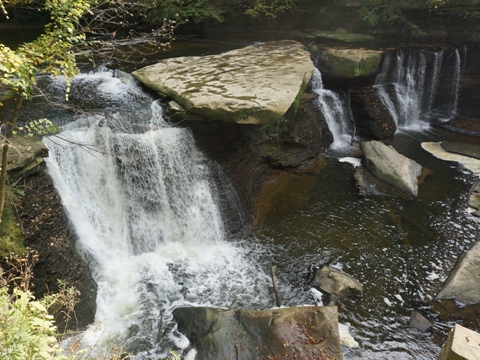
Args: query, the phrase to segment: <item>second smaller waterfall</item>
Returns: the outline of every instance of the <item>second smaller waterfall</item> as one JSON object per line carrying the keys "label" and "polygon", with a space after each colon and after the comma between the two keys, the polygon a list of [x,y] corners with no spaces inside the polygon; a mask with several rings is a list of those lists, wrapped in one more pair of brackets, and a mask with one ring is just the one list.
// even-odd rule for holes
{"label": "second smaller waterfall", "polygon": [[319,108],[323,114],[334,140],[330,147],[333,149],[338,149],[347,147],[351,145],[353,130],[352,122],[347,111],[346,106],[337,93],[324,88],[321,74],[319,70],[315,69],[312,79],[312,91],[318,96],[316,101]]}

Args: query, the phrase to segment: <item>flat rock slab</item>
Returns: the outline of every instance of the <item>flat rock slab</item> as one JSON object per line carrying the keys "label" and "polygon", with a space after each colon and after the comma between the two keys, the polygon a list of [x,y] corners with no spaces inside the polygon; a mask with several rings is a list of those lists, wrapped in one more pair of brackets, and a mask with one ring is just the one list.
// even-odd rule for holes
{"label": "flat rock slab", "polygon": [[302,307],[261,310],[231,310],[201,307],[177,308],[174,312],[174,317],[178,323],[178,329],[187,336],[197,353],[196,359],[233,359],[256,360],[281,359],[342,359],[342,353],[339,336],[337,307],[325,307],[308,306]]}
{"label": "flat rock slab", "polygon": [[173,99],[188,111],[208,119],[247,124],[265,124],[274,122],[282,118],[290,107],[299,100],[314,71],[314,65],[303,45],[293,41],[280,41],[258,44],[216,55],[171,58],[135,71],[132,75],[148,87]]}

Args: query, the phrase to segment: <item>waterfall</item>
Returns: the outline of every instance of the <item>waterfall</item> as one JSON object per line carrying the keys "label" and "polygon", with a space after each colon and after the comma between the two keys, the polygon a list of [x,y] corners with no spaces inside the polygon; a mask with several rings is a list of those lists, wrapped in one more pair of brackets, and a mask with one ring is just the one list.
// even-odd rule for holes
{"label": "waterfall", "polygon": [[[98,289],[95,322],[79,339],[84,347],[93,349],[90,357],[97,358],[117,345],[134,354],[136,359],[153,359],[164,358],[171,347],[181,352],[189,343],[178,331],[172,318],[173,308],[184,305],[198,305],[228,307],[264,307],[270,305],[269,278],[255,263],[255,256],[242,245],[226,241],[222,218],[216,200],[207,159],[196,149],[192,136],[188,129],[170,127],[163,119],[161,106],[134,83],[114,76],[110,71],[79,76],[71,87],[89,85],[90,91],[94,91],[111,100],[105,113],[84,114],[73,119],[58,135],[44,140],[51,154],[47,160],[48,169],[79,239],[79,246],[89,261]],[[125,100],[111,105],[116,98]],[[134,96],[136,101],[127,101]]]}
{"label": "waterfall", "polygon": [[460,52],[457,48],[454,54],[455,58],[453,82],[450,99],[451,99],[450,104],[449,114],[451,118],[455,117],[457,114],[458,101],[460,88],[460,82],[462,67],[462,62]]}
{"label": "waterfall", "polygon": [[[400,49],[395,52],[390,52],[385,55],[382,68],[375,81],[375,88],[383,104],[387,107],[399,130],[407,130],[412,129],[420,130],[428,126],[427,119],[435,113],[439,116],[438,112],[442,108],[441,104],[436,106],[435,101],[440,83],[447,81],[444,77],[445,67],[443,50],[434,52],[427,50],[411,48],[407,49]],[[457,110],[462,64],[460,53],[458,49],[454,53],[455,59],[453,80],[451,80],[451,91],[449,105],[444,116],[453,117]]]}
{"label": "waterfall", "polygon": [[337,93],[324,88],[321,74],[319,70],[315,69],[312,79],[312,90],[317,96],[316,102],[326,121],[329,129],[333,137],[332,149],[339,149],[347,147],[351,145],[353,132],[352,123],[345,105],[341,100]]}

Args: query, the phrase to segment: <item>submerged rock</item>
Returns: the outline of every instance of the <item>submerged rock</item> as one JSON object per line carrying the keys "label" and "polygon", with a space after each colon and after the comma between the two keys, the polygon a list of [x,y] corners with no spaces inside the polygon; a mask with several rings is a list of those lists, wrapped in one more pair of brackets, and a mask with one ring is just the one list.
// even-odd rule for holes
{"label": "submerged rock", "polygon": [[422,173],[422,166],[414,161],[397,152],[392,146],[388,146],[378,141],[370,141],[360,144],[365,158],[364,165],[369,171],[378,178],[399,189],[415,197],[418,195],[418,180]]}
{"label": "submerged rock", "polygon": [[412,328],[415,328],[421,331],[426,331],[430,330],[433,326],[433,323],[426,318],[419,312],[415,310],[414,309],[411,313],[409,326]]}
{"label": "submerged rock", "polygon": [[328,304],[333,305],[340,299],[353,295],[356,296],[363,296],[363,287],[361,283],[347,274],[339,270],[333,269],[327,266],[324,266],[315,270],[312,286],[320,290],[328,296]]}
{"label": "submerged rock", "polygon": [[258,44],[216,55],[171,58],[135,71],[132,75],[147,86],[173,99],[188,111],[208,119],[245,124],[263,124],[272,123],[282,118],[291,107],[296,107],[314,71],[314,67],[309,54],[300,43],[291,40]]}
{"label": "submerged rock", "polygon": [[342,359],[342,352],[340,342],[338,326],[338,313],[336,307],[323,307],[309,306],[302,307],[261,310],[228,310],[224,309],[200,307],[178,308],[174,310],[174,317],[178,324],[178,329],[186,335],[197,352],[197,359],[243,359],[247,360],[266,359]]}

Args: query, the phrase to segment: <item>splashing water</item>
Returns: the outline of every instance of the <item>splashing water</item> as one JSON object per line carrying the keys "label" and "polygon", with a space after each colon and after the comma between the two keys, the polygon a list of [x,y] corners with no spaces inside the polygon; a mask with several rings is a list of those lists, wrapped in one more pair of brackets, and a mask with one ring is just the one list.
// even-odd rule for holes
{"label": "splashing water", "polygon": [[344,104],[336,93],[323,87],[323,83],[320,71],[316,68],[312,77],[312,91],[318,96],[316,101],[317,105],[323,114],[334,140],[330,147],[333,149],[339,149],[347,147],[351,145],[353,132],[352,123]]}
{"label": "splashing water", "polygon": [[[375,87],[380,98],[389,111],[395,122],[398,130],[422,130],[429,126],[426,120],[436,110],[434,106],[439,84],[444,81],[442,73],[444,69],[444,51],[433,52],[421,49],[400,49],[395,52],[387,53],[384,59],[381,72],[376,76]],[[451,82],[451,100],[445,115],[451,118],[456,115],[460,85],[462,62],[458,48],[455,52],[454,74]]]}
{"label": "splashing water", "polygon": [[[164,358],[171,347],[181,350],[189,345],[188,340],[178,332],[172,318],[172,310],[177,306],[198,305],[229,307],[264,307],[270,305],[269,277],[253,263],[253,258],[244,247],[226,242],[221,214],[215,200],[208,162],[196,148],[189,130],[169,127],[161,117],[161,108],[151,97],[143,95],[139,98],[146,109],[137,113],[136,128],[125,115],[131,112],[128,102],[121,102],[120,107],[110,108],[108,118],[101,115],[84,115],[67,125],[59,136],[44,140],[51,153],[47,161],[48,168],[79,239],[81,249],[89,260],[98,288],[95,322],[79,339],[85,347],[93,347],[92,358],[105,353],[113,346],[120,346],[126,351],[136,354],[135,358]],[[103,96],[111,92],[110,99],[126,92],[125,98],[138,92],[138,86],[104,73],[81,76],[81,82],[92,81]],[[137,108],[143,107],[137,102],[133,105]]]}

